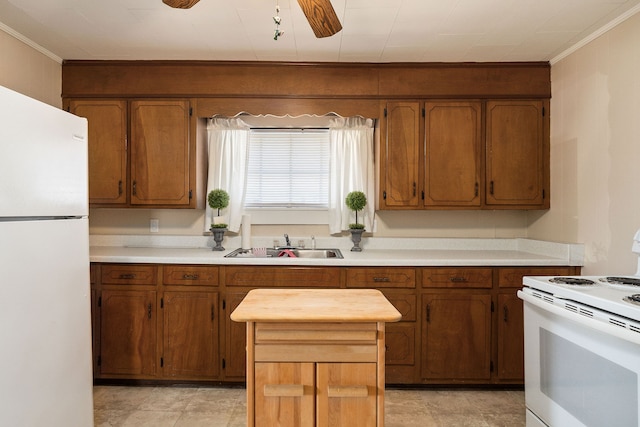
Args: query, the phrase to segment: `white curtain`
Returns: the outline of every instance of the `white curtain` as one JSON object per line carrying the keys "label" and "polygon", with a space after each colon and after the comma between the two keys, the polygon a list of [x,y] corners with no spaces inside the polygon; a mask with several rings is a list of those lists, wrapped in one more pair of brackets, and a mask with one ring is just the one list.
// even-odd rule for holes
{"label": "white curtain", "polygon": [[[243,212],[246,182],[249,145],[249,126],[240,119],[213,118],[208,121],[208,146],[209,160],[207,190],[207,195],[214,189],[222,189],[228,192],[230,198],[228,207],[220,211],[226,217],[225,221],[228,225],[228,229],[233,232],[239,232]],[[208,231],[212,222],[212,217],[218,214],[206,203],[204,229]]]}
{"label": "white curtain", "polygon": [[363,210],[358,213],[358,222],[364,224],[367,231],[374,231],[375,197],[374,144],[374,123],[372,119],[366,119],[362,117],[352,117],[348,118],[335,118],[330,121],[330,142],[331,146],[330,169],[329,229],[332,234],[339,233],[349,228],[349,223],[355,223],[355,213],[348,209],[345,203],[346,195],[352,191],[361,191],[367,196],[367,204]]}

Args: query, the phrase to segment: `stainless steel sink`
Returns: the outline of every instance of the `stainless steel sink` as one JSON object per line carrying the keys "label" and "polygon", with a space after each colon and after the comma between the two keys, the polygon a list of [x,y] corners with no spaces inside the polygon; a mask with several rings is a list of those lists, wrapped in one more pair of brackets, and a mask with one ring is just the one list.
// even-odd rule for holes
{"label": "stainless steel sink", "polygon": [[[266,253],[266,257],[271,258],[287,257],[298,258],[340,259],[343,259],[343,255],[339,249],[308,249],[304,248],[280,249],[267,248]],[[224,256],[226,257],[235,258],[264,258],[265,256],[255,256],[251,250],[241,249],[239,248]]]}

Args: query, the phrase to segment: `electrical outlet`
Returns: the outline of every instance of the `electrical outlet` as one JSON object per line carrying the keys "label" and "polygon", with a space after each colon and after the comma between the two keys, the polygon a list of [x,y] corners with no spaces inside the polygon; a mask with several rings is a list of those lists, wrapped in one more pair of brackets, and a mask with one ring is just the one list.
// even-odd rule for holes
{"label": "electrical outlet", "polygon": [[150,219],[150,232],[155,233],[159,232],[159,220],[157,219]]}

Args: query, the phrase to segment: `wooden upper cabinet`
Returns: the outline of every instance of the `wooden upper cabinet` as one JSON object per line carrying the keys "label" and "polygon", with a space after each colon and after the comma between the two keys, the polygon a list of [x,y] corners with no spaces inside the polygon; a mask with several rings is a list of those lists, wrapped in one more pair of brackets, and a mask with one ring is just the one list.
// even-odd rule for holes
{"label": "wooden upper cabinet", "polygon": [[492,207],[500,206],[530,208],[549,208],[548,181],[549,170],[548,159],[548,135],[545,135],[545,125],[548,120],[544,114],[544,104],[542,100],[503,100],[499,101],[488,101],[486,111],[486,204]]}
{"label": "wooden upper cabinet", "polygon": [[472,102],[425,102],[425,131],[426,149],[425,184],[424,205],[429,206],[474,206],[479,207],[481,203],[480,190],[482,135],[482,106],[480,101]]}
{"label": "wooden upper cabinet", "polygon": [[190,155],[189,132],[189,102],[185,100],[136,100],[131,102],[131,205],[190,205]]}
{"label": "wooden upper cabinet", "polygon": [[419,162],[421,150],[420,143],[420,126],[421,110],[419,102],[387,102],[386,107],[386,128],[381,146],[382,169],[381,178],[381,193],[380,207],[384,209],[417,208],[421,206],[420,191],[418,185],[420,180],[419,171]]}
{"label": "wooden upper cabinet", "polygon": [[127,193],[125,189],[127,185],[127,102],[123,100],[71,100],[69,104],[69,111],[75,115],[87,118],[88,122],[89,166],[89,203],[94,204],[123,205],[127,204]]}

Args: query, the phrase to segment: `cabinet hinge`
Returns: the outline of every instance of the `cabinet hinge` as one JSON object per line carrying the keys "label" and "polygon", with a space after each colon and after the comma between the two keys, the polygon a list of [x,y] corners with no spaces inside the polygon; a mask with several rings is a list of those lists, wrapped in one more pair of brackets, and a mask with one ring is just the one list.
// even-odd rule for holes
{"label": "cabinet hinge", "polygon": [[162,356],[160,359],[160,367],[162,368],[164,365],[164,360]]}
{"label": "cabinet hinge", "polygon": [[164,307],[164,300],[165,299],[161,298],[160,303],[160,308],[163,309]]}
{"label": "cabinet hinge", "polygon": [[98,301],[97,306],[100,307],[101,307],[102,302],[102,298],[101,295],[98,299]]}
{"label": "cabinet hinge", "polygon": [[226,308],[226,300],[223,299],[222,304],[222,309],[225,310]]}
{"label": "cabinet hinge", "polygon": [[493,361],[490,361],[490,372],[493,372],[494,370],[494,365]]}
{"label": "cabinet hinge", "polygon": [[189,116],[191,117],[193,114],[193,109],[191,106],[189,109]]}
{"label": "cabinet hinge", "polygon": [[425,108],[422,108],[422,117],[425,118],[426,116],[426,112]]}
{"label": "cabinet hinge", "polygon": [[492,300],[491,305],[491,312],[493,313],[495,310],[494,303]]}
{"label": "cabinet hinge", "polygon": [[189,190],[189,198],[191,201],[192,197],[192,190]]}
{"label": "cabinet hinge", "polygon": [[544,117],[546,112],[545,109],[544,105],[542,108],[542,116]]}
{"label": "cabinet hinge", "polygon": [[385,106],[384,111],[384,117],[387,117],[387,109]]}
{"label": "cabinet hinge", "polygon": [[222,362],[222,369],[225,369],[226,367],[226,361],[223,357]]}
{"label": "cabinet hinge", "polygon": [[101,356],[99,355],[97,359],[97,365],[100,366],[101,366]]}

